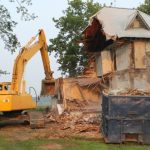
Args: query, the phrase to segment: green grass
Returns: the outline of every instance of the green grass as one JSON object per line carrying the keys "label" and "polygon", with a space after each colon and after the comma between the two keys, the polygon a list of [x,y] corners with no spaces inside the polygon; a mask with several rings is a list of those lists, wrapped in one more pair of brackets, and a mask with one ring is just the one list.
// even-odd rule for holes
{"label": "green grass", "polygon": [[[45,145],[51,145],[57,144],[61,145],[61,150],[150,150],[150,146],[146,145],[138,145],[134,144],[122,145],[105,144],[101,141],[92,141],[73,139],[36,139],[24,141],[16,141],[12,139],[0,136],[0,150],[39,150],[43,149],[41,147]],[[58,149],[53,149],[56,150]]]}
{"label": "green grass", "polygon": [[102,141],[95,141],[79,140],[72,140],[74,139],[70,140],[59,139],[55,141],[55,143],[62,144],[64,146],[62,150],[150,150],[150,146],[133,144],[127,145],[111,144],[106,144]]}
{"label": "green grass", "polygon": [[42,145],[44,145],[49,143],[49,140],[44,139],[44,140],[37,139],[24,141],[14,141],[11,139],[4,138],[0,137],[0,150],[38,150],[38,148]]}

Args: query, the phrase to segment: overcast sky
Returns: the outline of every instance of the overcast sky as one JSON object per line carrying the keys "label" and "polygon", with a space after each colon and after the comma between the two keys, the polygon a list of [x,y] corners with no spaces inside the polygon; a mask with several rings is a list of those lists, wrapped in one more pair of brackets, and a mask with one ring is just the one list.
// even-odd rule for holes
{"label": "overcast sky", "polygon": [[[6,1],[0,2],[5,4],[9,9],[11,11],[11,15],[18,23],[18,24],[15,29],[15,32],[22,46],[23,46],[29,41],[32,36],[36,35],[36,34],[40,28],[44,29],[47,39],[47,43],[49,43],[49,39],[52,38],[56,37],[58,32],[54,25],[53,21],[52,23],[52,18],[58,18],[62,16],[62,11],[66,9],[67,7],[67,0],[32,0],[33,4],[31,7],[29,7],[30,12],[34,12],[38,17],[36,20],[28,22],[21,21],[19,15],[16,14],[13,4],[9,3]],[[41,86],[41,81],[44,77],[44,72],[40,55],[40,52],[33,57],[27,65],[26,68],[25,73],[25,77],[27,84],[27,88],[31,86],[35,87],[39,95]],[[2,42],[0,41],[1,46],[0,61],[0,69],[10,71],[8,72],[12,73],[13,68],[14,60],[18,53],[18,49],[12,56],[10,52],[4,50]],[[94,0],[94,2],[98,2],[102,4],[104,4],[104,3],[109,6],[111,2],[113,2],[113,6],[117,7],[130,8],[135,8],[140,5],[139,4],[144,2],[144,0]],[[52,54],[50,57],[51,65],[51,67],[54,72],[54,77],[57,78],[61,76],[61,72],[57,70],[59,65],[59,64],[56,63],[56,59]],[[0,81],[11,81],[11,74],[5,76],[3,75],[0,76]]]}

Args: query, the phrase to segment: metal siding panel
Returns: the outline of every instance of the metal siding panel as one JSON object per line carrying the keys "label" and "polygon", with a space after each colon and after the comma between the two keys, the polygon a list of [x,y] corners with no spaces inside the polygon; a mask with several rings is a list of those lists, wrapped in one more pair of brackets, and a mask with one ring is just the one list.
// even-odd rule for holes
{"label": "metal siding panel", "polygon": [[113,117],[117,116],[122,117],[140,117],[144,116],[146,117],[150,117],[150,97],[147,97],[147,98],[140,96],[142,97],[132,96],[134,97],[124,96],[113,96],[115,97],[110,97],[110,111],[109,116]]}
{"label": "metal siding panel", "polygon": [[141,134],[143,132],[142,129],[143,131],[142,126],[142,121],[129,120],[125,120],[124,122],[123,120],[123,124],[122,131],[124,133],[131,134],[135,134],[133,133],[138,134],[138,133]]}
{"label": "metal siding panel", "polygon": [[143,138],[144,144],[150,144],[150,120],[146,120],[148,121],[144,121],[144,126],[143,127],[144,133],[144,137]]}
{"label": "metal siding panel", "polygon": [[108,120],[108,141],[112,143],[121,143],[121,128],[120,121],[116,120]]}

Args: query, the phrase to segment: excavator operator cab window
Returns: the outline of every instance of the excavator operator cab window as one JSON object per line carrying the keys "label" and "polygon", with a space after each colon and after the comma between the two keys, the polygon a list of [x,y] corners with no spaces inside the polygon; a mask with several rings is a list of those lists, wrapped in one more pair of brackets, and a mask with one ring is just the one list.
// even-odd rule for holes
{"label": "excavator operator cab window", "polygon": [[0,83],[0,91],[2,91],[2,85]]}
{"label": "excavator operator cab window", "polygon": [[9,91],[10,89],[10,84],[5,84],[4,86],[4,90]]}
{"label": "excavator operator cab window", "polygon": [[4,85],[4,90],[8,90],[8,89],[7,85]]}

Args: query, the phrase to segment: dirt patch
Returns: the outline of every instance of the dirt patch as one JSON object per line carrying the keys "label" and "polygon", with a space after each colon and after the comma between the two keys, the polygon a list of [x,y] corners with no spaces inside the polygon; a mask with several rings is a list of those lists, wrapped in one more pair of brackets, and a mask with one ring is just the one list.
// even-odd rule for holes
{"label": "dirt patch", "polygon": [[52,130],[55,131],[49,136],[52,137],[64,138],[67,137],[76,137],[81,136],[87,138],[91,138],[98,139],[102,137],[100,134],[100,123],[101,125],[100,116],[100,112],[94,109],[78,109],[80,110],[64,111],[62,115],[58,115],[53,112],[48,113],[46,116],[46,121],[50,123],[51,124],[50,128],[52,128],[52,124],[56,124],[54,125]]}
{"label": "dirt patch", "polygon": [[[101,138],[101,136],[98,129],[99,129],[99,124],[94,125],[90,123],[94,121],[92,120],[87,120],[90,121],[88,124],[84,123],[84,120],[86,120],[86,118],[82,118],[82,120],[79,120],[79,118],[75,119],[77,117],[68,116],[67,118],[63,116],[62,121],[60,118],[60,122],[51,122],[47,123],[45,128],[41,129],[30,129],[30,127],[28,126],[18,125],[20,126],[5,126],[0,128],[0,135],[4,135],[6,137],[14,140],[15,141],[23,141],[35,139],[49,139],[68,138],[81,137],[91,139],[97,139],[97,140]],[[82,122],[83,120],[83,124]]]}
{"label": "dirt patch", "polygon": [[62,149],[62,145],[56,143],[52,143],[50,144],[44,145],[40,147],[42,150],[61,150]]}
{"label": "dirt patch", "polygon": [[18,141],[23,141],[27,140],[32,139],[32,136],[29,136],[32,134],[32,130],[28,127],[27,126],[19,125],[20,126],[16,125],[18,126],[9,126],[1,127],[0,131],[0,135],[5,135],[3,136],[10,137],[12,139],[14,139]]}
{"label": "dirt patch", "polygon": [[101,116],[100,115],[100,111],[92,107],[93,108],[87,108],[83,107],[82,110],[80,106],[78,109],[69,111],[69,110],[64,111],[63,114],[59,115],[56,113],[52,111],[45,114],[44,113],[45,117],[46,124],[45,128],[39,129],[31,129],[29,125],[24,126],[24,125],[5,126],[0,128],[0,135],[4,135],[7,137],[17,141],[23,141],[35,139],[47,139],[70,138],[82,137],[86,139],[96,139],[98,140],[102,138],[102,137],[100,133],[100,124],[101,124],[100,120]]}

